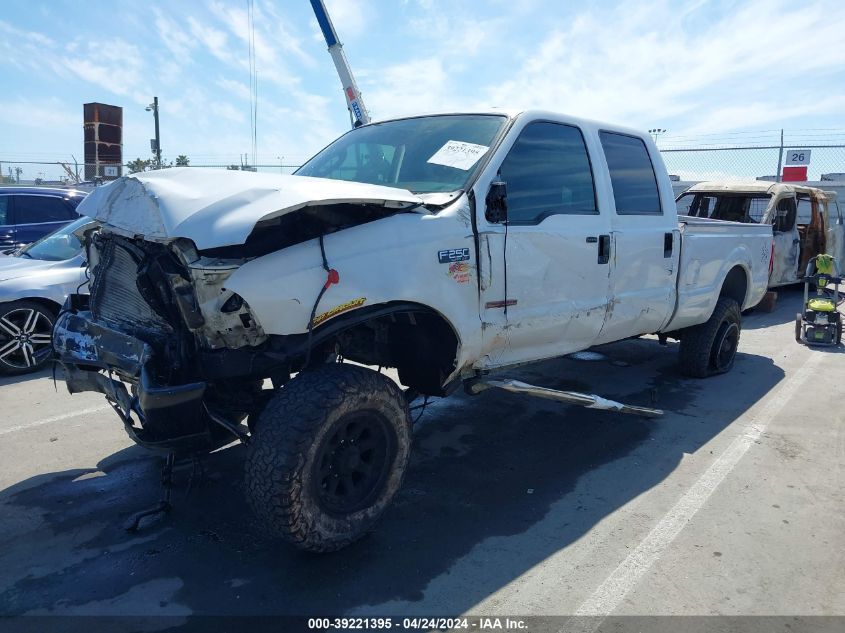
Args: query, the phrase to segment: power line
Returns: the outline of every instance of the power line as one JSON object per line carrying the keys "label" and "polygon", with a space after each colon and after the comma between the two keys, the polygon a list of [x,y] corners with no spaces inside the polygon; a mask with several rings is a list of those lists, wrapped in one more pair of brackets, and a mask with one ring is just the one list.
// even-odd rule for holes
{"label": "power line", "polygon": [[249,69],[250,75],[250,113],[251,135],[252,160],[253,166],[257,161],[257,114],[258,92],[258,80],[255,47],[255,26],[254,5],[253,0],[247,0],[248,36]]}

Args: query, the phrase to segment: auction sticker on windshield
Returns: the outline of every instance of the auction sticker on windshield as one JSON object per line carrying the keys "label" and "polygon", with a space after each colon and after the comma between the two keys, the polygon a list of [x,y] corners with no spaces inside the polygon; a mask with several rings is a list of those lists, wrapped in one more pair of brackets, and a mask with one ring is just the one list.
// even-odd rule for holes
{"label": "auction sticker on windshield", "polygon": [[485,146],[461,141],[449,140],[434,154],[428,159],[427,163],[442,165],[459,169],[466,171],[472,167],[489,148]]}

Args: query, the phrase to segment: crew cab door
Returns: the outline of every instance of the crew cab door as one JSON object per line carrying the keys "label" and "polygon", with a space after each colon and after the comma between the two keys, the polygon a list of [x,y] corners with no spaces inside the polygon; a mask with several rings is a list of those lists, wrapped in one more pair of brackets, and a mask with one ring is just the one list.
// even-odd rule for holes
{"label": "crew cab door", "polygon": [[8,195],[0,195],[0,252],[11,248],[15,246],[15,226],[12,217],[12,197]]}
{"label": "crew cab door", "polygon": [[774,242],[772,270],[769,282],[770,286],[787,284],[795,282],[798,278],[798,274],[800,247],[800,237],[797,225],[797,209],[794,194],[779,199],[775,204],[772,213],[771,221],[773,228],[773,238]]}
{"label": "crew cab door", "polygon": [[843,218],[841,209],[836,198],[829,198],[825,203],[826,212],[825,217],[827,229],[826,241],[827,253],[833,255],[837,260],[840,272],[845,272],[845,224],[843,224]]}
{"label": "crew cab door", "polygon": [[671,317],[675,303],[677,270],[680,247],[680,234],[670,192],[664,196],[666,204],[662,203],[657,177],[647,145],[641,138],[616,132],[600,131],[599,136],[610,177],[614,204],[614,211],[611,221],[614,266],[612,270],[608,314],[597,343],[609,342],[641,334],[657,332]]}
{"label": "crew cab door", "polygon": [[483,195],[477,202],[481,293],[480,312],[483,325],[481,366],[495,366],[555,356],[586,348],[593,344],[601,329],[606,314],[610,272],[610,227],[608,215],[598,206],[590,159],[582,132],[578,127],[561,123],[535,120],[512,132],[516,139],[498,167],[498,178],[505,183],[507,194],[507,222],[498,222],[489,216]]}

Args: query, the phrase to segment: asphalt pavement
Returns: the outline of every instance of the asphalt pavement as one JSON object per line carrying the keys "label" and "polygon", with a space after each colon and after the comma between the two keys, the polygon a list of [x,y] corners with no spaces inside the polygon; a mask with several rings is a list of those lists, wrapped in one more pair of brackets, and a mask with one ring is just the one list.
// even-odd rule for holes
{"label": "asphalt pavement", "polygon": [[599,360],[559,359],[508,372],[507,376],[547,387],[585,391],[628,403],[664,408],[666,416],[649,420],[489,390],[477,396],[458,394],[430,405],[415,429],[415,450],[404,488],[373,534],[347,549],[331,555],[305,554],[264,536],[246,506],[242,485],[243,446],[226,448],[207,459],[208,476],[189,485],[190,466],[177,468],[173,514],[131,536],[122,527],[129,516],[158,500],[160,458],[132,444],[112,410],[96,393],[71,395],[47,373],[0,381],[0,614],[88,615],[454,615],[554,615],[577,618],[610,615],[845,615],[845,417],[840,400],[845,377],[844,350],[800,347],[792,337],[800,292],[784,290],[775,312],[746,314],[739,356],[731,373],[704,380],[684,379],[676,369],[677,344],[662,346],[649,337],[598,347]]}

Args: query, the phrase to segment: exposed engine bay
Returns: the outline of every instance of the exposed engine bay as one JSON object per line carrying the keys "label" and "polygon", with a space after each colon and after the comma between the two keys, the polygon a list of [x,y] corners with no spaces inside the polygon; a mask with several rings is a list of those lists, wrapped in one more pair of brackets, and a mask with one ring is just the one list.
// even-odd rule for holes
{"label": "exposed engine bay", "polygon": [[[268,338],[250,314],[248,305],[237,295],[225,289],[225,281],[240,263],[200,257],[187,239],[166,244],[130,239],[100,228],[87,236],[88,261],[91,272],[90,296],[74,295],[62,315],[53,340],[57,350],[78,362],[64,365],[70,391],[93,390],[105,392],[139,443],[154,444],[188,436],[201,443],[212,441],[207,422],[211,415],[237,424],[255,404],[261,382],[252,376]],[[131,413],[139,417],[141,428],[132,427]],[[232,353],[246,360],[233,363]],[[230,404],[239,401],[239,410],[233,411]],[[214,382],[214,390],[206,390],[208,384]]]}

